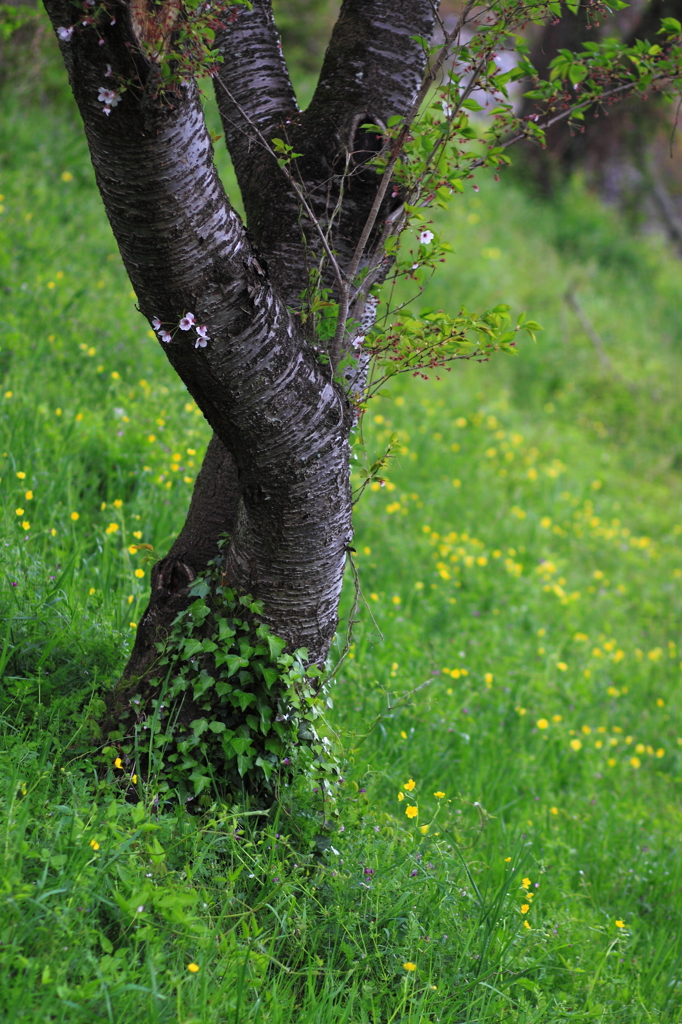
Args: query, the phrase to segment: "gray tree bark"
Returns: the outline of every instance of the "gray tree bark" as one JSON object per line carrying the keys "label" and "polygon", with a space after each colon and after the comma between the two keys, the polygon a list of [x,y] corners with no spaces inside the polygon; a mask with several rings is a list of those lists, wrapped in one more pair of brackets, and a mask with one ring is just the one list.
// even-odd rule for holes
{"label": "gray tree bark", "polygon": [[[107,14],[102,7],[93,24],[79,24],[60,45],[84,126],[100,193],[142,313],[173,337],[161,346],[214,431],[181,534],[152,574],[152,592],[124,678],[130,687],[153,671],[155,647],[182,606],[190,583],[217,553],[220,536],[228,534],[226,571],[229,585],[262,601],[265,622],[293,648],[305,646],[316,663],[325,659],[336,628],[346,552],[352,538],[349,445],[354,413],[343,389],[333,381],[295,315],[312,268],[320,256],[319,230],[302,213],[298,196],[266,146],[273,137],[287,138],[301,156],[292,168],[342,267],[348,264],[375,196],[380,177],[365,164],[375,142],[358,127],[367,120],[382,121],[409,108],[424,72],[424,49],[410,37],[431,35],[434,14],[431,0],[344,0],[313,100],[306,112],[298,110],[268,0],[255,0],[218,34],[216,44],[225,59],[215,80],[216,97],[246,210],[248,231],[230,204],[217,173],[196,83],[190,80],[174,93],[157,94],[158,68],[143,44],[164,45],[178,24],[178,5],[171,0],[153,6],[144,0],[124,0]],[[56,31],[70,28],[78,15],[68,0],[44,0]],[[105,114],[101,90],[121,81],[129,83],[117,103]],[[188,311],[211,339],[201,348],[195,328],[177,329]]]}

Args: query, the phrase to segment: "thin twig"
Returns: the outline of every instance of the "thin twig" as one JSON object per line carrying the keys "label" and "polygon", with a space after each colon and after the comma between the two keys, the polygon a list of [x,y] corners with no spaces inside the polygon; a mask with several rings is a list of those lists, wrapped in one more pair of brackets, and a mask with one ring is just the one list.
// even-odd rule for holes
{"label": "thin twig", "polygon": [[354,745],[354,749],[360,746],[373,732],[379,723],[393,711],[408,706],[408,699],[425,688],[438,677],[433,676],[428,679],[403,695],[399,699],[395,704],[388,704],[386,710],[377,715],[369,729]]}
{"label": "thin twig", "polygon": [[352,637],[361,595],[361,590],[358,570],[353,558],[351,550],[349,548],[347,552],[347,557],[351,567],[354,585],[354,591],[353,602],[349,613],[345,644],[341,654],[336,664],[324,679],[324,685],[331,681],[337,673],[350,652],[352,645]]}

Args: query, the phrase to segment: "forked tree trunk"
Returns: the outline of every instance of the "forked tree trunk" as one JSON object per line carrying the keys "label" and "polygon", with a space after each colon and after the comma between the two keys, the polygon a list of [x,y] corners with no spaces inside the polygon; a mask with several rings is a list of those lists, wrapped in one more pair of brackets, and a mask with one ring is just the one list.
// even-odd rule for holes
{"label": "forked tree trunk", "polygon": [[[295,311],[320,253],[319,229],[302,213],[299,200],[265,143],[274,137],[287,138],[299,154],[294,171],[323,230],[343,188],[340,211],[329,236],[342,268],[350,259],[376,193],[379,177],[365,166],[368,142],[359,125],[404,112],[415,96],[424,68],[424,51],[413,36],[429,37],[433,26],[432,0],[344,0],[314,98],[306,113],[299,112],[267,0],[254,0],[252,10],[240,6],[215,42],[224,59],[215,81],[216,96],[247,214],[249,234],[230,204],[217,173],[197,86],[191,79],[174,91],[158,92],[159,68],[153,53],[172,45],[177,3],[135,0],[79,11],[67,0],[44,0],[60,44],[86,133],[99,190],[142,313],[173,337],[161,346],[214,431],[194,492],[186,524],[167,556],[154,568],[150,598],[124,678],[123,689],[152,674],[156,641],[163,638],[185,599],[189,584],[216,554],[221,536],[228,535],[226,570],[229,585],[262,601],[265,622],[293,648],[307,646],[312,662],[324,660],[335,631],[346,552],[352,536],[348,449],[354,414],[348,398],[305,335]],[[195,328],[177,329],[187,312],[208,329],[208,344],[200,348]],[[121,94],[107,114],[105,88]]]}

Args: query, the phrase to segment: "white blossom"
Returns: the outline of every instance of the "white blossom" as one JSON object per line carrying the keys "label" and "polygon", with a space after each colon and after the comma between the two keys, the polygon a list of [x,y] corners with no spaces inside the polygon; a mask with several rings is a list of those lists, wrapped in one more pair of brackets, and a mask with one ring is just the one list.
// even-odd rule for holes
{"label": "white blossom", "polygon": [[203,337],[199,336],[195,339],[194,346],[196,349],[203,348],[207,347],[207,340]]}
{"label": "white blossom", "polygon": [[172,335],[165,330],[161,330],[158,332],[161,341],[166,344],[170,343],[172,340]]}
{"label": "white blossom", "polygon": [[161,327],[161,322],[158,317],[156,317],[156,316],[152,318],[151,323],[155,331],[158,331]]}
{"label": "white blossom", "polygon": [[190,329],[195,323],[195,318],[193,313],[187,312],[179,322],[179,326],[181,330],[186,331]]}
{"label": "white blossom", "polygon": [[196,327],[196,333],[202,340],[206,341],[210,340],[210,336],[208,335],[207,330],[208,330],[206,325],[200,325]]}
{"label": "white blossom", "polygon": [[453,116],[454,110],[451,104],[449,104],[447,100],[443,99],[441,104],[445,117],[449,119]]}
{"label": "white blossom", "polygon": [[426,245],[430,244],[434,237],[434,233],[429,230],[424,230],[419,233],[418,239],[420,243]]}
{"label": "white blossom", "polygon": [[74,25],[69,27],[60,27],[57,29],[57,33],[60,40],[67,42],[71,40],[74,30]]}
{"label": "white blossom", "polygon": [[100,87],[98,91],[98,101],[104,104],[103,111],[107,116],[111,113],[111,109],[120,103],[121,99],[120,95],[113,90],[108,89],[104,87]]}
{"label": "white blossom", "polygon": [[353,338],[352,343],[353,348],[357,351],[359,351],[365,339],[365,335],[358,335]]}

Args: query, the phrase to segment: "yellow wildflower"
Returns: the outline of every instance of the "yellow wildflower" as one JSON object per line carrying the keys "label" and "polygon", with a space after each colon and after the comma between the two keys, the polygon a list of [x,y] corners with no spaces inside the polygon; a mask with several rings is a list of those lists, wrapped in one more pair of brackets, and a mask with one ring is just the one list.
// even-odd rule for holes
{"label": "yellow wildflower", "polygon": [[413,972],[416,970],[416,966],[417,965],[410,961],[403,963],[403,967],[406,971]]}
{"label": "yellow wildflower", "polygon": [[410,792],[415,789],[416,784],[413,779],[409,779],[407,783],[405,783],[403,788],[408,791]]}
{"label": "yellow wildflower", "polygon": [[406,808],[405,814],[409,818],[415,818],[418,814],[418,809],[416,805],[411,805]]}
{"label": "yellow wildflower", "polygon": [[199,972],[200,968],[195,962],[189,964],[187,968],[190,972],[195,974],[195,973]]}

